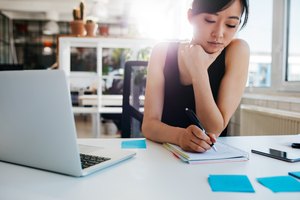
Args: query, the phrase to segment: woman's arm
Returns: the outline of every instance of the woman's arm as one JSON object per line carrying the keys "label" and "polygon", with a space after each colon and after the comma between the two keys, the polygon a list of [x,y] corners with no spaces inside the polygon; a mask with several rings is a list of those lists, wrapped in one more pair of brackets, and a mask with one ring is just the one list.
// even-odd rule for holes
{"label": "woman's arm", "polygon": [[192,125],[185,129],[183,128],[170,126],[166,124],[161,122],[162,113],[163,109],[164,95],[164,76],[163,72],[164,68],[168,45],[169,44],[163,43],[156,46],[152,51],[148,66],[147,77],[145,100],[144,109],[145,107],[143,123],[142,126],[142,131],[145,137],[151,140],[162,143],[167,142],[179,145],[182,149],[190,151],[196,151],[201,152],[205,151],[210,148],[210,138],[204,134],[198,127]]}
{"label": "woman's arm", "polygon": [[146,92],[145,94],[144,115],[142,127],[142,131],[145,137],[152,140],[159,142],[170,142],[175,144],[179,143],[178,139],[180,134],[183,130],[180,128],[168,126],[168,125],[161,122],[164,98],[164,76],[163,71],[168,47],[168,43],[161,43],[154,47],[149,61],[147,72]]}
{"label": "woman's arm", "polygon": [[220,85],[217,102],[214,101],[209,82],[209,79],[207,69],[197,74],[193,79],[194,95],[195,93],[196,111],[198,116],[206,129],[208,133],[214,133],[218,135],[222,132],[227,125],[231,117],[235,111],[241,99],[245,86],[247,80],[249,60],[249,48],[246,42],[239,39],[234,39],[228,46],[226,51],[225,66],[225,73]]}

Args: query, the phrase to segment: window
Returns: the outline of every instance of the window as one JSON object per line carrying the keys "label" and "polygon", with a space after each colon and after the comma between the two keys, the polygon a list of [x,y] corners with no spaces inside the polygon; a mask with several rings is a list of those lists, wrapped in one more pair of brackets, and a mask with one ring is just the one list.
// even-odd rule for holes
{"label": "window", "polygon": [[250,47],[250,59],[249,72],[247,86],[252,87],[271,87],[271,73],[272,51],[272,28],[273,6],[273,0],[263,0],[265,1],[257,0],[250,0],[250,11],[249,15],[248,24],[243,29],[238,32],[238,37],[247,41]]}
{"label": "window", "polygon": [[289,0],[288,3],[288,19],[287,17],[288,23],[288,40],[287,44],[288,46],[287,51],[287,55],[286,76],[286,81],[300,81],[300,36],[299,38],[300,32],[300,24],[299,26],[300,13],[298,10],[300,7],[300,1],[298,0]]}

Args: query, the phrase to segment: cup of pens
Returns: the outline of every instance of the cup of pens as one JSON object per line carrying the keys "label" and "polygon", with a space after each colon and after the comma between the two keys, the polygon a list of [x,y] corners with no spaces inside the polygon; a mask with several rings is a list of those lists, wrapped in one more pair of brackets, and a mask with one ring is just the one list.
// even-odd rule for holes
{"label": "cup of pens", "polygon": [[73,11],[73,21],[70,22],[71,32],[73,35],[78,36],[85,36],[86,34],[86,32],[84,22],[84,6],[83,2],[81,2],[79,8],[74,8]]}

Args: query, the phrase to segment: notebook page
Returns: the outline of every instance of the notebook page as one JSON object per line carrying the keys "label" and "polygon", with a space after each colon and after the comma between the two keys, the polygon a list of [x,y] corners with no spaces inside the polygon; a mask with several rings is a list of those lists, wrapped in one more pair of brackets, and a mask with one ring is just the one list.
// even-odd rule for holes
{"label": "notebook page", "polygon": [[241,150],[228,145],[220,142],[216,142],[214,145],[216,146],[217,150],[218,151],[211,149],[203,153],[193,153],[184,151],[178,146],[171,144],[167,144],[177,153],[178,153],[185,158],[190,161],[197,160],[216,160],[233,158],[248,157],[248,153]]}

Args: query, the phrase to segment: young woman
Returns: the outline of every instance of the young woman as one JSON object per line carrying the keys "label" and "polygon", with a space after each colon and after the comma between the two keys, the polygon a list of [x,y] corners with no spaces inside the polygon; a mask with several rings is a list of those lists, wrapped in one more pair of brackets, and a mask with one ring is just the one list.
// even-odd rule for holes
{"label": "young woman", "polygon": [[[246,42],[240,39],[233,39],[238,30],[247,23],[249,9],[247,0],[193,0],[192,8],[188,10],[188,19],[194,30],[193,35],[190,42],[162,43],[155,46],[152,52],[148,68],[146,89],[144,119],[142,126],[142,131],[145,137],[156,142],[168,142],[178,145],[183,149],[188,151],[203,152],[211,148],[211,144],[216,142],[216,138],[222,134],[226,134],[226,128],[241,99],[247,79],[249,60],[249,48]],[[207,135],[199,128],[191,123],[185,113],[185,107],[194,110],[198,118],[206,130]]]}

